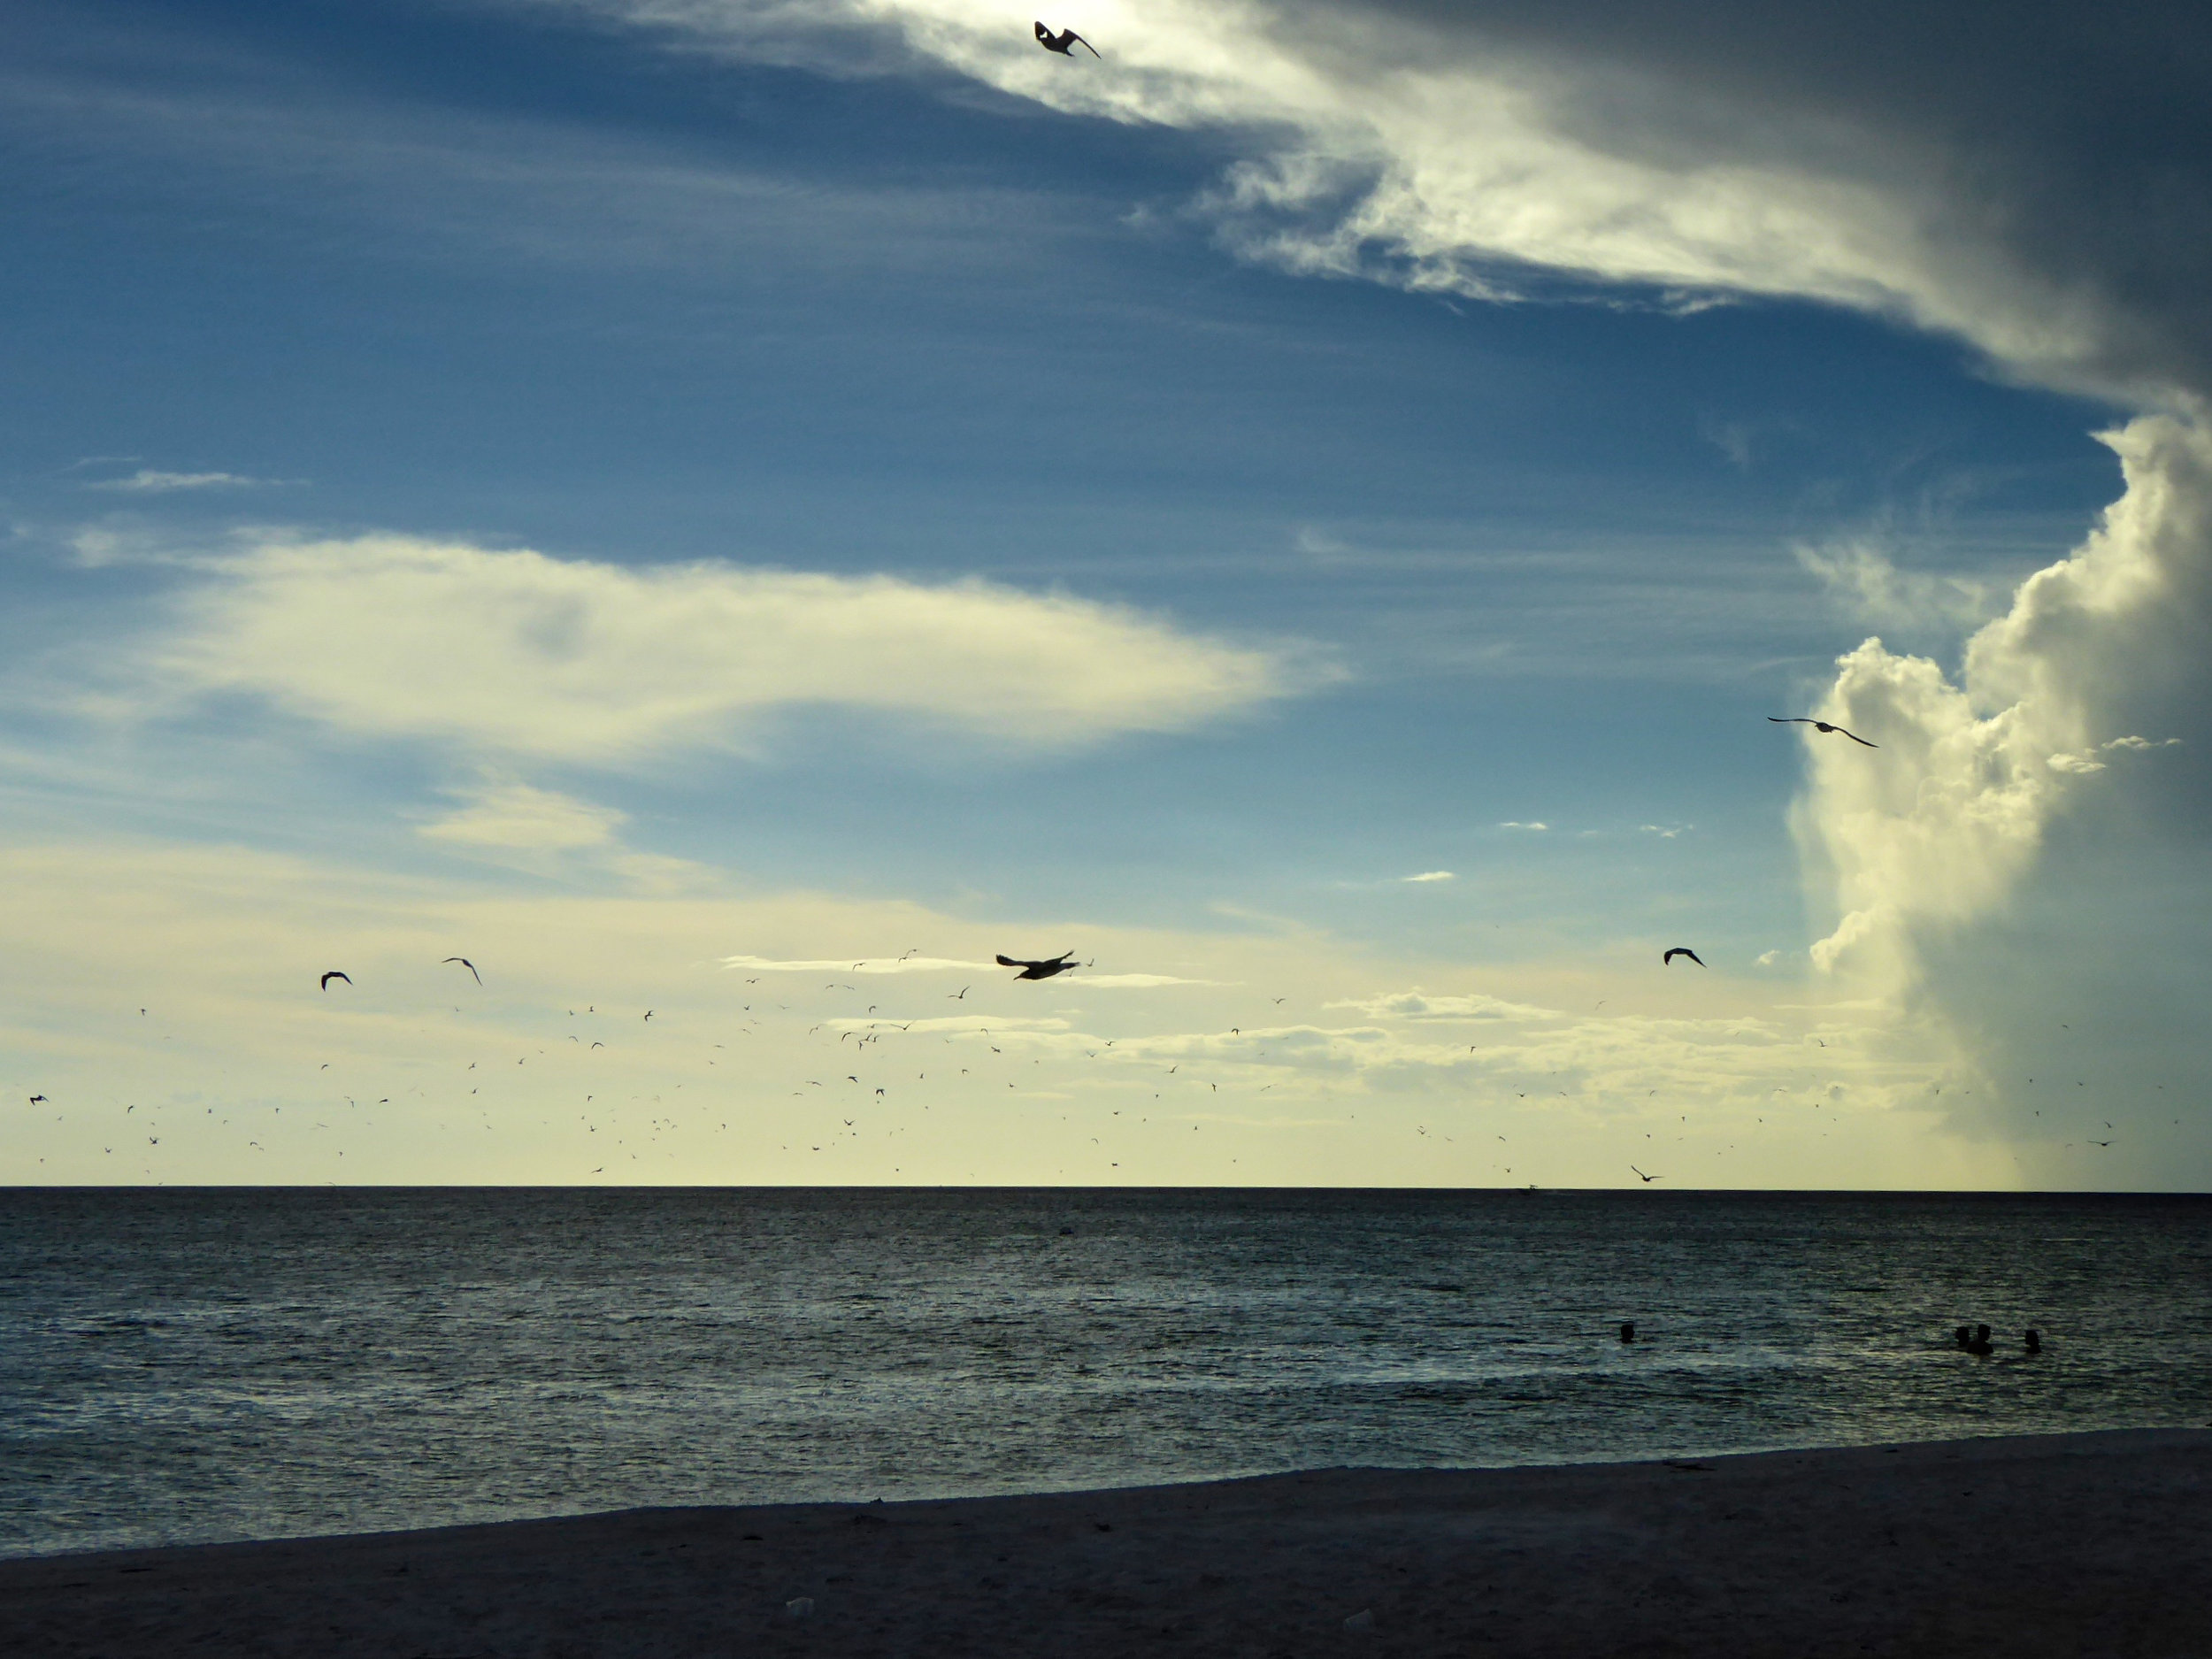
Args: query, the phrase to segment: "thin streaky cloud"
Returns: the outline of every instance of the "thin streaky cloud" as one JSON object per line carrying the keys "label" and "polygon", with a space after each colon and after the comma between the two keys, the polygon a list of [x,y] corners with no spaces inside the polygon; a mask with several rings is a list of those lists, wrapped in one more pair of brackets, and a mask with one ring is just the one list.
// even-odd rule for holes
{"label": "thin streaky cloud", "polygon": [[781,959],[738,955],[720,958],[720,965],[727,970],[757,972],[827,972],[880,975],[922,972],[955,971],[982,972],[995,971],[996,965],[990,962],[918,956],[887,956],[876,958],[810,959]]}
{"label": "thin streaky cloud", "polygon": [[1430,871],[1401,878],[1402,881],[1408,883],[1428,883],[1449,881],[1456,879],[1454,872],[1448,871]]}
{"label": "thin streaky cloud", "polygon": [[102,491],[138,494],[160,494],[218,489],[257,488],[271,487],[280,481],[225,472],[185,472],[143,468],[124,478],[92,482],[84,488]]}

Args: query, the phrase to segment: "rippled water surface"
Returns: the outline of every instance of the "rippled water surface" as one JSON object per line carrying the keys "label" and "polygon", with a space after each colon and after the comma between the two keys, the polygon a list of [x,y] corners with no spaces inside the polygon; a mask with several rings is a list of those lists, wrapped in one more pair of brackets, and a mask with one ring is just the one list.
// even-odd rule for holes
{"label": "rippled water surface", "polygon": [[[1654,1455],[2035,1430],[2212,1423],[2212,1200],[1890,1195],[792,1190],[50,1191],[0,1191],[0,1553],[407,1526],[653,1504],[933,1495],[1164,1481],[1332,1464],[1483,1464]],[[1962,1354],[1949,1333],[1962,1320],[1996,1327],[1994,1357]],[[2017,1337],[2036,1325],[2047,1351],[2025,1358]]]}

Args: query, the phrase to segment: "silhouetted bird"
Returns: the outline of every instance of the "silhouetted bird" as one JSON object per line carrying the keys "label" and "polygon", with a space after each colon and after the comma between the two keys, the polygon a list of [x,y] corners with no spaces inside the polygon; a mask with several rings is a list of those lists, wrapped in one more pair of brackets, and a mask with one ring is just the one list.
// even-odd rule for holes
{"label": "silhouetted bird", "polygon": [[351,987],[352,982],[348,975],[342,971],[329,971],[320,976],[319,987],[326,992],[328,983],[334,979],[342,979]]}
{"label": "silhouetted bird", "polygon": [[469,959],[462,956],[450,956],[442,960],[446,964],[458,963],[468,968],[479,984],[482,984],[480,974]]}
{"label": "silhouetted bird", "polygon": [[1631,1168],[1633,1172],[1637,1173],[1644,1183],[1648,1184],[1663,1177],[1655,1175],[1646,1174],[1632,1164]]}
{"label": "silhouetted bird", "polygon": [[1668,949],[1663,954],[1663,967],[1670,965],[1674,958],[1678,956],[1686,957],[1702,968],[1706,965],[1692,949],[1678,947]]}
{"label": "silhouetted bird", "polygon": [[1022,980],[1040,980],[1050,978],[1080,965],[1073,960],[1074,952],[1070,950],[1051,960],[1027,961],[1010,958],[1002,954],[995,958],[999,965],[1018,967],[1024,971],[1016,977]]}
{"label": "silhouetted bird", "polygon": [[1765,717],[1772,723],[1796,723],[1811,725],[1820,733],[1825,734],[1839,733],[1863,746],[1873,748],[1879,747],[1839,726],[1806,717]]}
{"label": "silhouetted bird", "polygon": [[1079,42],[1096,58],[1100,56],[1091,45],[1071,28],[1065,29],[1056,35],[1041,21],[1035,21],[1034,32],[1037,41],[1045,50],[1063,55],[1071,56],[1071,46]]}

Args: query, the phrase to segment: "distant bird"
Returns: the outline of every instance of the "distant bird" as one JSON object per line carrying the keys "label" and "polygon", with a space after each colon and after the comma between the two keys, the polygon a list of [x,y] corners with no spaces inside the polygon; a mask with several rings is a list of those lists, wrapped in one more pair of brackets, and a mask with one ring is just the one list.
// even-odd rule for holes
{"label": "distant bird", "polygon": [[482,982],[480,975],[471,960],[458,956],[442,959],[445,964],[457,963],[467,967],[480,986]]}
{"label": "distant bird", "polygon": [[329,971],[320,976],[319,987],[326,992],[328,984],[333,979],[342,979],[350,987],[353,983],[346,973],[342,971]]}
{"label": "distant bird", "polygon": [[1866,747],[1874,748],[1879,747],[1839,726],[1805,717],[1765,717],[1772,723],[1794,723],[1812,725],[1818,733],[1825,734],[1840,733]]}
{"label": "distant bird", "polygon": [[948,994],[947,1000],[964,1000],[969,990],[972,987],[965,987],[959,994]]}
{"label": "distant bird", "polygon": [[1073,959],[1075,952],[1070,950],[1053,959],[1031,961],[1013,959],[1002,954],[995,956],[999,965],[1019,967],[1024,971],[1016,977],[1020,980],[1043,980],[1079,966]]}
{"label": "distant bird", "polygon": [[645,1012],[643,1018],[648,1023],[652,1017],[654,1010],[649,1010]]}
{"label": "distant bird", "polygon": [[29,1097],[29,1103],[50,1103],[47,1097],[42,1094],[35,1094]]}
{"label": "distant bird", "polygon": [[1100,56],[1091,45],[1071,28],[1065,29],[1056,35],[1041,21],[1035,21],[1034,32],[1037,41],[1045,50],[1063,55],[1071,56],[1072,44],[1081,43],[1096,57]]}
{"label": "distant bird", "polygon": [[1694,963],[1701,967],[1706,966],[1694,950],[1687,948],[1679,947],[1668,949],[1663,956],[1663,967],[1670,965],[1674,958],[1678,956],[1686,957]]}
{"label": "distant bird", "polygon": [[1647,1184],[1663,1178],[1660,1176],[1647,1174],[1632,1164],[1629,1165],[1632,1171],[1638,1174],[1642,1181]]}

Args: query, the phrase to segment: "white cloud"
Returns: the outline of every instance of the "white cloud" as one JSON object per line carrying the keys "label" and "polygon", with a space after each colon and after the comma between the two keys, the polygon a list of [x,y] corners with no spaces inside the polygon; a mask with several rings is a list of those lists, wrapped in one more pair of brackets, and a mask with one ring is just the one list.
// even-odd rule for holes
{"label": "white cloud", "polygon": [[1428,995],[1417,990],[1382,994],[1366,998],[1332,1002],[1327,1006],[1349,1008],[1373,1017],[1391,1016],[1402,1018],[1441,1020],[1548,1019],[1559,1018],[1557,1010],[1533,1005],[1517,1003],[1480,994],[1459,995]]}
{"label": "white cloud", "polygon": [[162,681],[157,695],[244,693],[357,734],[436,740],[490,755],[621,764],[684,749],[757,747],[771,716],[809,708],[841,708],[961,731],[1012,745],[1075,746],[1125,733],[1182,731],[1240,713],[1326,676],[1283,655],[1187,633],[1154,616],[1064,595],[1038,595],[975,580],[931,587],[887,577],[838,577],[709,564],[636,568],[395,536],[260,543],[238,556],[210,561],[181,603],[175,632],[150,651]]}
{"label": "white cloud", "polygon": [[[1917,982],[1922,943],[1932,929],[1953,929],[1994,914],[2034,862],[2048,825],[2077,786],[2106,769],[2091,734],[2129,720],[2142,705],[2200,695],[2202,643],[2212,623],[2212,433],[2172,417],[2142,417],[2106,439],[2120,455],[2128,488],[2078,550],[2024,582],[2008,611],[1973,635],[1956,684],[1930,658],[1893,654],[1873,639],[1839,660],[1838,680],[1819,712],[1880,744],[1878,752],[1836,742],[1809,745],[1812,779],[1794,818],[1808,858],[1831,879],[1839,923],[1812,952],[1823,969],[1859,969],[1893,995]],[[2103,746],[2133,749],[2145,740],[2118,738]]]}
{"label": "white cloud", "polygon": [[[1624,18],[1600,40],[1571,14],[1554,24],[1457,9],[1259,0],[1228,7],[1187,0],[1114,0],[1086,13],[1107,58],[1071,73],[989,0],[831,0],[802,9],[772,0],[567,0],[737,54],[867,73],[899,64],[897,49],[1010,94],[1074,114],[1237,132],[1248,150],[1202,202],[1228,244],[1247,257],[1320,275],[1367,277],[1418,289],[1494,299],[1541,291],[1546,271],[1644,288],[1660,303],[1691,311],[1728,294],[1801,296],[1901,317],[1971,340],[2001,361],[2056,382],[2170,384],[2155,328],[2111,296],[2147,285],[2084,278],[2079,247],[2038,247],[2029,238],[2052,202],[2051,169],[2034,166],[2044,131],[2015,120],[2003,132],[2021,150],[1956,153],[1956,130],[1991,131],[1991,119],[1901,117],[1892,74],[1832,73],[1795,97],[1782,84],[1809,60],[1839,57],[1829,37],[1758,58],[1740,34],[1702,55]],[[1955,50],[1950,38],[1920,30],[1899,51]],[[1757,31],[1761,46],[1786,42],[1787,27]],[[2058,66],[2030,57],[2027,81]]]}
{"label": "white cloud", "polygon": [[1865,538],[1850,538],[1820,549],[1801,543],[1792,549],[1799,564],[1821,581],[1840,610],[1855,619],[1878,626],[1909,628],[1938,624],[1958,627],[1977,626],[1987,620],[2004,601],[2001,585],[1974,578],[1899,571],[1880,547]]}
{"label": "white cloud", "polygon": [[273,481],[225,472],[180,472],[142,468],[127,477],[88,484],[86,488],[97,490],[145,494],[156,494],[211,489],[258,488]]}
{"label": "white cloud", "polygon": [[1455,879],[1455,872],[1447,871],[1432,871],[1401,878],[1404,883],[1432,883]]}
{"label": "white cloud", "polygon": [[1077,985],[1106,988],[1146,988],[1171,986],[1219,986],[1232,982],[1141,972],[1098,974],[1081,972],[1078,979],[1064,982],[1071,987]]}
{"label": "white cloud", "polygon": [[419,833],[433,839],[472,845],[528,850],[565,850],[607,846],[627,817],[622,811],[516,781],[503,781],[454,792],[469,803],[462,810],[421,827]]}
{"label": "white cloud", "polygon": [[1505,830],[1516,830],[1530,832],[1544,832],[1548,830],[1549,826],[1547,823],[1540,821],[1506,821],[1499,824],[1496,827]]}

